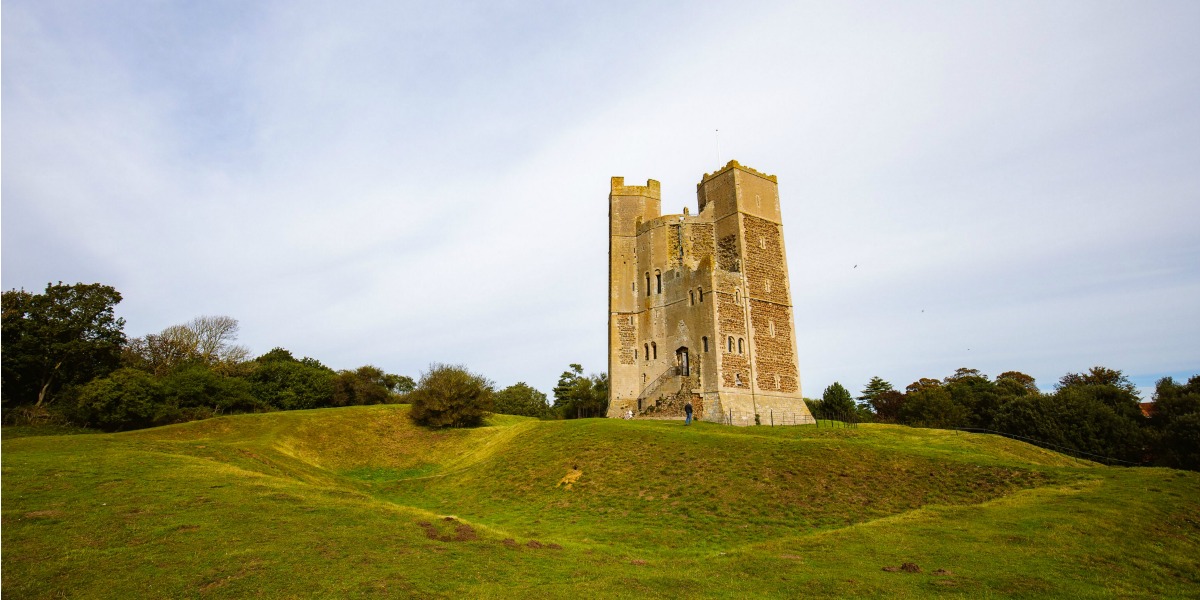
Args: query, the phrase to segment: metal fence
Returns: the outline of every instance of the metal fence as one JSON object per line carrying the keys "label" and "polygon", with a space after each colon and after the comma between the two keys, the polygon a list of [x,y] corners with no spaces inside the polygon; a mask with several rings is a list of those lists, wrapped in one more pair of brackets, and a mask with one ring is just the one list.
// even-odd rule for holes
{"label": "metal fence", "polygon": [[777,411],[770,409],[765,409],[757,413],[738,411],[728,409],[722,413],[719,422],[726,425],[745,426],[783,426],[812,425],[817,427],[838,428],[856,428],[858,423],[853,415],[820,415],[819,419],[811,415],[801,413]]}

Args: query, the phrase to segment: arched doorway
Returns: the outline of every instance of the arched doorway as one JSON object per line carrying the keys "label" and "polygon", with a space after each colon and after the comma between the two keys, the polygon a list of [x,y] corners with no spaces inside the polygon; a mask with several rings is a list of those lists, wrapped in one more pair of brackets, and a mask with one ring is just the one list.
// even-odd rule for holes
{"label": "arched doorway", "polygon": [[690,376],[690,363],[688,349],[687,347],[679,347],[676,352],[676,365],[679,369],[680,374],[684,376]]}

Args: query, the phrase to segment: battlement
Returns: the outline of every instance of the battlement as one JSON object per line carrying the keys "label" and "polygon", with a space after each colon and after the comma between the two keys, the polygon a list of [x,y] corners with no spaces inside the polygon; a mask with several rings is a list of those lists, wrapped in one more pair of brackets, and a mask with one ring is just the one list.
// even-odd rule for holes
{"label": "battlement", "polygon": [[661,186],[659,181],[648,178],[646,186],[626,186],[624,183],[624,177],[612,177],[611,182],[610,195],[617,196],[642,196],[661,200]]}
{"label": "battlement", "polygon": [[698,189],[706,182],[732,169],[736,168],[748,173],[768,180],[777,184],[777,176],[763,173],[753,168],[742,165],[737,160],[731,160],[725,166],[710,174],[706,173],[697,185]]}

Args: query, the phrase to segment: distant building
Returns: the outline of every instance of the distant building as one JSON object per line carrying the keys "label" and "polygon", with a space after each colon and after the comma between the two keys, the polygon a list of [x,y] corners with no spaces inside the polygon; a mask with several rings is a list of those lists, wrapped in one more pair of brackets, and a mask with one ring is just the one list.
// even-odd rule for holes
{"label": "distant building", "polygon": [[1145,418],[1150,418],[1154,416],[1155,412],[1155,402],[1142,402],[1138,404],[1141,412]]}
{"label": "distant building", "polygon": [[757,414],[761,423],[788,424],[812,420],[802,399],[790,289],[776,178],[731,161],[717,172],[705,175],[697,186],[698,214],[662,215],[660,183],[650,179],[645,186],[626,186],[622,177],[612,177],[610,194],[609,417],[627,414],[665,416],[681,415],[683,404],[691,401],[698,419],[752,426]]}

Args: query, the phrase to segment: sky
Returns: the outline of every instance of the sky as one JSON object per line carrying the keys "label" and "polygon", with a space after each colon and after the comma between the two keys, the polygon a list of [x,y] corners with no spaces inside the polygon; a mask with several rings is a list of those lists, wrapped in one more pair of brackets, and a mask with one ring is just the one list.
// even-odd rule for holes
{"label": "sky", "polygon": [[288,1],[124,2],[4,0],[0,23],[2,94],[0,209],[3,289],[42,290],[48,282],[101,282],[120,290],[127,336],[140,336],[205,315],[232,315],[241,324],[239,342],[257,356],[279,346],[342,370],[368,364],[416,378],[433,363],[461,364],[504,387],[522,380],[548,394],[570,362],[599,373],[607,362],[607,232],[609,177],[662,181],[664,214],[696,209],[695,183],[731,159],[778,177],[803,391],[814,398],[836,380],[856,394],[875,375],[902,387],[921,377],[943,378],[960,367],[1029,373],[1047,391],[1062,375],[1100,365],[1124,371],[1149,398],[1155,379],[1200,374],[1200,2],[859,2],[338,2]]}

